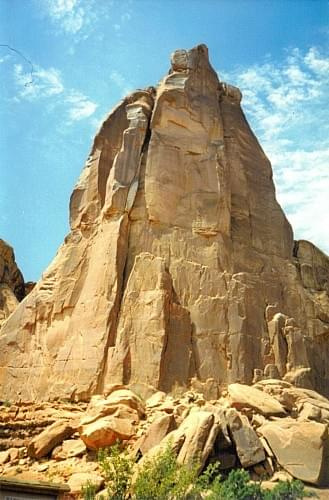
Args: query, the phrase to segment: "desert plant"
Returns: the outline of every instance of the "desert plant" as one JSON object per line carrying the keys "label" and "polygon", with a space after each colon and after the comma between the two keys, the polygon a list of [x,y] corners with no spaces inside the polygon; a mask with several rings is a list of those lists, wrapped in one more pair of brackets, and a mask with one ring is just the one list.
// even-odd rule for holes
{"label": "desert plant", "polygon": [[304,485],[301,481],[297,480],[291,481],[279,481],[278,483],[272,490],[264,492],[264,500],[298,500],[303,499],[307,497],[312,497],[316,496],[314,493],[305,491]]}
{"label": "desert plant", "polygon": [[254,483],[249,481],[249,476],[248,472],[242,469],[237,469],[230,472],[227,479],[223,481],[219,481],[215,479],[211,487],[212,494],[207,498],[210,500],[291,500],[298,500],[315,495],[305,491],[303,483],[299,481],[281,481],[271,490],[262,489],[261,483]]}
{"label": "desert plant", "polygon": [[84,486],[82,486],[81,492],[84,500],[93,500],[95,499],[96,491],[97,491],[96,486],[91,482],[89,481],[88,480]]}
{"label": "desert plant", "polygon": [[127,497],[131,483],[134,462],[128,455],[127,450],[122,450],[120,444],[117,443],[109,448],[99,450],[98,457],[99,464],[102,469],[109,497],[110,498],[116,500],[122,500]]}
{"label": "desert plant", "polygon": [[189,497],[193,497],[193,492],[196,491],[196,485],[198,473],[198,464],[182,465],[178,464],[174,453],[169,445],[163,452],[152,459],[144,462],[136,478],[133,488],[133,498],[137,500],[154,500],[183,499]]}
{"label": "desert plant", "polygon": [[197,487],[200,492],[214,488],[216,484],[222,480],[222,477],[219,472],[220,468],[220,462],[218,461],[208,465],[201,475],[197,478]]}
{"label": "desert plant", "polygon": [[[119,444],[99,451],[98,459],[103,472],[109,498],[116,500],[123,500],[129,498],[136,500],[192,500],[200,497],[200,493],[207,492],[207,500],[299,500],[313,495],[305,491],[303,483],[299,481],[280,482],[271,490],[266,490],[261,487],[261,483],[250,482],[249,473],[242,469],[232,470],[225,480],[219,473],[219,462],[210,464],[198,478],[199,464],[178,464],[176,457],[169,443],[162,453],[144,461],[133,475],[134,462],[122,448]],[[85,500],[92,500],[96,496],[92,484],[87,484],[83,493]]]}
{"label": "desert plant", "polygon": [[263,500],[263,493],[259,483],[249,483],[249,473],[242,469],[237,469],[230,472],[226,480],[220,481],[216,479],[211,486],[212,493],[208,498],[212,500]]}

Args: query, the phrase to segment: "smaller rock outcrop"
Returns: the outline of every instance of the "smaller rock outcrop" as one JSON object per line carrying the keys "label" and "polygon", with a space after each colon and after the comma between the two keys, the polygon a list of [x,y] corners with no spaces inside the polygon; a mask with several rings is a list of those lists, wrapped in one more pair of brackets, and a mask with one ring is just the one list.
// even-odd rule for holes
{"label": "smaller rock outcrop", "polygon": [[0,327],[9,316],[16,308],[18,304],[25,296],[25,286],[23,276],[16,263],[13,249],[4,240],[0,239]]}

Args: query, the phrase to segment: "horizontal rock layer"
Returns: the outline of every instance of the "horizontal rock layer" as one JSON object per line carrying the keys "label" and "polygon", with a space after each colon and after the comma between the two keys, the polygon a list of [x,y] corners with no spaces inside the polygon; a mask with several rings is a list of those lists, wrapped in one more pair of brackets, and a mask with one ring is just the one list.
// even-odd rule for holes
{"label": "horizontal rock layer", "polygon": [[220,81],[210,64],[206,47],[202,45],[188,51],[180,50],[173,53],[170,72],[157,86],[129,94],[107,117],[95,138],[91,152],[70,200],[70,232],[41,280],[5,323],[0,333],[0,396],[12,400],[62,397],[81,400],[101,391],[108,383],[149,384],[167,392],[178,386],[189,386],[192,380],[213,388],[232,382],[251,383],[256,368],[258,380],[270,373],[327,394],[329,389],[329,302],[328,291],[329,259],[309,242],[294,242],[291,227],[276,200],[270,164],[248,124],[240,106],[241,94],[238,89]]}

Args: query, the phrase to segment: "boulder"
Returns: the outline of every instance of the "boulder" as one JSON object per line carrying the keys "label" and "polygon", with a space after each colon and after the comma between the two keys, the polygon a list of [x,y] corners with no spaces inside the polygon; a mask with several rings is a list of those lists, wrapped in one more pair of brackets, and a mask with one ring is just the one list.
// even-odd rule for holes
{"label": "boulder", "polygon": [[159,444],[164,437],[170,432],[176,428],[176,423],[173,415],[168,414],[159,417],[155,419],[147,430],[145,435],[142,441],[138,447],[144,456],[150,449]]}
{"label": "boulder", "polygon": [[226,412],[226,417],[231,435],[236,448],[236,451],[242,467],[249,467],[265,460],[265,454],[263,446],[258,436],[249,423],[248,418],[240,414],[233,408]]}
{"label": "boulder", "polygon": [[290,474],[295,478],[312,484],[319,485],[326,483],[329,479],[328,471],[329,469],[329,445],[328,426],[315,422],[298,422],[292,419],[281,419],[276,421],[267,423],[257,430],[266,438],[278,463]]}
{"label": "boulder", "polygon": [[208,457],[212,450],[217,436],[220,430],[220,424],[212,413],[201,411],[197,411],[192,413],[183,421],[178,430],[185,438],[182,446],[179,451],[177,459],[179,463],[199,463],[199,470],[202,470]]}
{"label": "boulder", "polygon": [[109,416],[100,418],[88,424],[82,425],[79,428],[80,437],[87,447],[91,449],[97,449],[113,445],[118,441],[131,439],[130,438],[135,434],[136,430],[130,419],[120,418],[113,416]]}
{"label": "boulder", "polygon": [[47,455],[56,446],[61,443],[66,439],[70,437],[76,430],[76,424],[71,421],[66,421],[64,420],[55,422],[34,438],[32,440],[29,444],[27,449],[28,455],[32,458],[39,459]]}
{"label": "boulder", "polygon": [[260,390],[243,384],[235,383],[228,386],[228,392],[230,401],[232,406],[238,409],[247,408],[251,408],[262,415],[269,416],[284,416],[286,412],[282,405],[275,398]]}
{"label": "boulder", "polygon": [[6,451],[0,451],[0,465],[2,465],[9,461],[10,459],[10,454],[8,450],[4,450]]}
{"label": "boulder", "polygon": [[82,423],[91,422],[108,415],[112,415],[124,417],[129,416],[137,422],[138,422],[140,416],[145,415],[145,409],[140,399],[132,391],[125,389],[120,390],[116,390],[110,393],[108,397],[104,398],[101,396],[93,396],[87,409],[86,413],[82,419]]}
{"label": "boulder", "polygon": [[104,483],[104,479],[100,474],[93,472],[77,472],[72,474],[68,480],[68,485],[70,488],[70,493],[76,495],[81,494],[84,487],[88,484],[95,486],[95,492],[97,492],[103,487]]}
{"label": "boulder", "polygon": [[178,429],[174,430],[165,436],[160,443],[149,450],[142,458],[139,462],[140,466],[146,461],[151,460],[160,453],[162,453],[169,445],[177,457],[178,463],[191,463],[199,465],[201,471],[214,446],[218,434],[220,430],[220,425],[218,420],[214,414],[205,411],[195,410],[188,415],[181,424]]}
{"label": "boulder", "polygon": [[63,460],[74,457],[79,456],[86,452],[86,446],[81,439],[71,439],[63,441],[61,446],[54,448],[52,452],[51,457],[56,460]]}
{"label": "boulder", "polygon": [[148,398],[146,402],[146,406],[149,408],[153,408],[158,406],[162,404],[165,401],[166,397],[166,393],[162,391],[158,391]]}

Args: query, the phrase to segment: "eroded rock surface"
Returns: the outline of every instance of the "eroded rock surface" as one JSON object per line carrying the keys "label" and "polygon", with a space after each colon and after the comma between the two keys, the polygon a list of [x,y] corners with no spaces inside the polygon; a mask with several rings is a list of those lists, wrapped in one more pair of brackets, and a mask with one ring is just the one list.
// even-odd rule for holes
{"label": "eroded rock surface", "polygon": [[329,395],[329,338],[328,257],[308,242],[294,242],[291,228],[275,197],[271,166],[246,120],[240,105],[241,95],[239,89],[222,82],[209,63],[207,47],[201,45],[190,50],[177,50],[172,56],[170,72],[157,87],[134,92],[124,99],[107,117],[95,138],[89,157],[71,197],[70,208],[71,231],[40,281],[7,321],[0,334],[0,373],[1,397],[11,400],[65,398],[86,400],[109,384],[150,384],[166,393],[176,386],[189,387],[192,380],[213,394],[229,383],[251,384],[256,369],[257,379],[278,376],[303,387],[314,388]]}
{"label": "eroded rock surface", "polygon": [[4,322],[16,308],[19,303],[25,296],[25,286],[23,276],[21,272],[18,268],[15,259],[14,251],[4,240],[0,239],[0,327]]}

